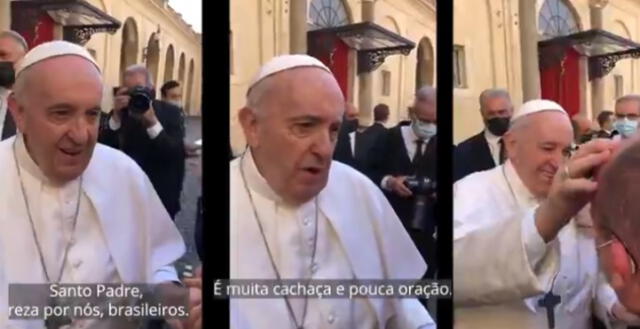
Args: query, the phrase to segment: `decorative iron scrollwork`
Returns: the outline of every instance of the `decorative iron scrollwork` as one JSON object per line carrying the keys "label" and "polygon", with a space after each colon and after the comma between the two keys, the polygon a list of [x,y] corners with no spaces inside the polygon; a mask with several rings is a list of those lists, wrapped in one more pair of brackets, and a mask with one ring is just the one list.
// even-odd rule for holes
{"label": "decorative iron scrollwork", "polygon": [[617,53],[600,56],[593,57],[589,58],[589,79],[591,80],[603,77],[613,70],[616,64],[619,60],[631,58],[636,59],[640,58],[640,49],[633,49],[633,50],[621,53]]}
{"label": "decorative iron scrollwork", "polygon": [[365,51],[358,51],[358,74],[374,71],[384,63],[385,59],[389,56],[398,54],[407,55],[411,52],[411,49],[405,49],[399,49],[385,50],[385,49]]}
{"label": "decorative iron scrollwork", "polygon": [[93,34],[105,32],[110,33],[114,33],[119,29],[114,27],[94,27],[86,26],[84,27],[64,27],[63,32],[63,36],[64,40],[72,42],[83,46],[89,41]]}

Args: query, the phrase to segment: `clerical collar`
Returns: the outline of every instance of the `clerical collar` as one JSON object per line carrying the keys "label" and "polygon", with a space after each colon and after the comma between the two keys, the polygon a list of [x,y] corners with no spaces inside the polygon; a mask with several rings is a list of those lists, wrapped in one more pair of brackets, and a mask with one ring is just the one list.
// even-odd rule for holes
{"label": "clerical collar", "polygon": [[42,171],[34,161],[31,156],[28,152],[25,144],[24,137],[22,133],[17,133],[15,139],[16,137],[16,153],[18,164],[32,176],[38,180],[44,183],[50,183],[50,180],[46,177]]}
{"label": "clerical collar", "polygon": [[243,156],[245,158],[241,162],[243,169],[245,173],[248,186],[263,196],[277,203],[282,202],[282,198],[269,186],[265,178],[261,174],[258,170],[251,151],[248,147]]}
{"label": "clerical collar", "polygon": [[525,185],[519,176],[510,160],[507,160],[504,164],[504,171],[506,176],[507,182],[510,186],[514,194],[514,196],[518,205],[527,207],[535,205],[543,200],[537,199],[529,190]]}

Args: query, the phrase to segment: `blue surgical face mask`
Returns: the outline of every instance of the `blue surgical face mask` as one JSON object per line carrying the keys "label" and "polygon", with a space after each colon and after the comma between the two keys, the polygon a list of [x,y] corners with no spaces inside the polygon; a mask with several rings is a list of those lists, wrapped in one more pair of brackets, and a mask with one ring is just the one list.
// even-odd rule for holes
{"label": "blue surgical face mask", "polygon": [[428,139],[436,135],[437,131],[437,125],[433,123],[425,123],[419,120],[413,120],[412,123],[412,128],[417,137],[424,140]]}
{"label": "blue surgical face mask", "polygon": [[638,124],[638,122],[634,120],[630,120],[627,118],[623,118],[625,119],[619,119],[614,122],[614,129],[624,138],[628,138],[635,134],[637,130]]}

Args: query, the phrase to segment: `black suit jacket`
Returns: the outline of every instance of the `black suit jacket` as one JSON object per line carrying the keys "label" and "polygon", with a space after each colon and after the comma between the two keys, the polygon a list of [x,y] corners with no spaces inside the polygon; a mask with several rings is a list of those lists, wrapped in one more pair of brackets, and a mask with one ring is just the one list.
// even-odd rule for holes
{"label": "black suit jacket", "polygon": [[156,138],[151,139],[142,123],[131,118],[123,118],[121,128],[116,131],[109,129],[108,123],[104,123],[99,136],[100,142],[121,150],[135,160],[148,176],[169,214],[173,218],[180,209],[180,198],[185,171],[184,128],[184,121],[180,108],[162,101],[154,100],[153,107],[158,120],[163,127],[162,131]]}
{"label": "black suit jacket", "polygon": [[[371,154],[372,160],[370,169],[368,175],[374,182],[379,187],[382,180],[386,175],[397,176],[410,176],[418,174],[428,178],[432,180],[436,180],[436,164],[437,154],[436,149],[437,141],[437,137],[431,138],[424,149],[422,161],[419,161],[417,166],[413,165],[404,142],[401,131],[402,126],[397,126],[388,130],[372,149]],[[414,202],[414,198],[403,198],[385,190],[385,194],[396,213],[406,227],[410,227],[413,216]],[[427,216],[431,224],[431,229],[435,228],[436,224],[433,212],[433,202],[429,203]]]}
{"label": "black suit jacket", "polygon": [[495,162],[491,154],[489,146],[484,135],[484,131],[456,145],[458,146],[454,149],[454,182],[470,174],[475,172],[487,170],[495,167]]}
{"label": "black suit jacket", "polygon": [[378,143],[387,131],[387,128],[383,125],[379,123],[375,123],[369,127],[360,134],[359,139],[356,135],[356,159],[363,163],[366,171],[370,169],[371,165],[372,157],[372,150],[374,146]]}
{"label": "black suit jacket", "polygon": [[[359,146],[362,135],[357,132],[357,123],[350,121],[345,121],[341,126],[338,135],[334,151],[333,160],[339,161],[348,165],[362,172],[366,170],[365,164],[360,156]],[[356,132],[356,141],[355,152],[358,157],[352,151],[349,133]]]}
{"label": "black suit jacket", "polygon": [[16,134],[16,126],[12,116],[8,108],[6,114],[6,115],[2,132],[2,136],[0,136],[0,140],[4,140],[13,136]]}

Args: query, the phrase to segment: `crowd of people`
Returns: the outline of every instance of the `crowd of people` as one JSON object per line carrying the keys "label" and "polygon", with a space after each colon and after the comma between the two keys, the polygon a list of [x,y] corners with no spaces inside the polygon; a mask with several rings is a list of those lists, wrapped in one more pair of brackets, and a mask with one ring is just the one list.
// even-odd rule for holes
{"label": "crowd of people", "polygon": [[[189,319],[159,319],[147,322],[147,328],[161,328],[166,324],[175,329],[202,328],[202,280],[199,268],[193,278],[183,278],[173,265],[185,253],[185,244],[173,221],[180,208],[180,197],[185,171],[185,130],[179,84],[173,80],[161,88],[163,100],[156,100],[151,76],[145,66],[135,65],[125,69],[122,86],[114,88],[114,108],[106,115],[101,115],[104,85],[101,69],[85,48],[65,41],[46,42],[30,49],[20,34],[10,31],[0,32],[0,129],[0,156],[3,187],[0,192],[0,210],[3,227],[0,234],[0,308],[7,310],[9,284],[23,283],[76,284],[106,283],[157,284],[163,295],[189,293]],[[128,319],[78,319],[66,317],[45,320],[47,329],[68,325],[96,328],[138,328],[141,322]],[[24,321],[8,318],[7,312],[0,312],[0,326],[20,328],[36,325],[39,320]]]}

